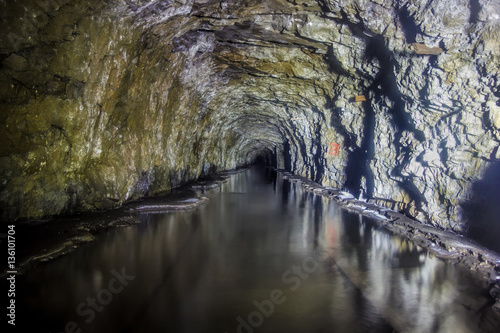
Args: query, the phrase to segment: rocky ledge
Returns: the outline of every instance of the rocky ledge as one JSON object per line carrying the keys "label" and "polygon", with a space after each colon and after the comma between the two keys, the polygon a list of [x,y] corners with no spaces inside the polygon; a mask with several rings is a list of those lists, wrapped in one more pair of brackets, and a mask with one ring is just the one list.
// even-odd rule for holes
{"label": "rocky ledge", "polygon": [[[49,219],[20,221],[16,226],[16,232],[20,235],[17,252],[18,263],[17,270],[18,274],[22,274],[40,264],[70,253],[80,246],[94,241],[97,236],[111,229],[130,226],[141,223],[138,215],[143,213],[151,214],[193,210],[207,202],[211,196],[210,190],[217,188],[231,175],[243,171],[239,169],[210,175],[197,182],[193,182],[172,190],[165,194],[126,203],[120,208],[98,212],[81,214],[73,216],[57,217]],[[0,276],[5,276],[8,270],[4,269]]]}

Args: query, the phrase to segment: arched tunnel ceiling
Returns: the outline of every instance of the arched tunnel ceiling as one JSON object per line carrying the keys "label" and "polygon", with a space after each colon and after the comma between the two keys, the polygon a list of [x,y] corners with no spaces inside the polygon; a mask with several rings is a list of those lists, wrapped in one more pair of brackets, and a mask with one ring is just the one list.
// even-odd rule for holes
{"label": "arched tunnel ceiling", "polygon": [[363,194],[377,204],[403,211],[423,221],[460,231],[464,223],[460,218],[460,203],[468,198],[470,184],[479,179],[490,163],[500,157],[498,149],[500,121],[499,54],[499,3],[494,0],[477,0],[472,7],[470,0],[313,0],[226,1],[204,0],[78,0],[20,0],[16,2],[3,1],[0,28],[2,126],[1,205],[3,218],[34,217],[117,206],[127,200],[158,193],[212,171],[238,167],[262,155],[275,160],[278,166],[323,184]]}
{"label": "arched tunnel ceiling", "polygon": [[[328,47],[322,43],[309,38],[295,35],[293,31],[297,25],[305,25],[307,18],[303,7],[284,2],[230,3],[206,2],[193,5],[190,12],[193,17],[189,22],[190,29],[179,29],[179,33],[164,40],[157,40],[158,45],[165,42],[166,47],[183,54],[188,59],[184,78],[195,76],[192,85],[202,98],[207,110],[207,118],[213,113],[212,123],[224,126],[224,132],[236,133],[238,139],[249,143],[241,143],[239,155],[246,154],[250,142],[259,142],[264,138],[274,148],[282,146],[284,141],[289,140],[288,135],[294,133],[293,124],[290,120],[294,114],[307,112],[317,102],[308,100],[307,93],[321,100],[321,93],[331,81],[332,76],[323,60]],[[154,28],[155,35],[162,36],[162,22]],[[306,11],[320,11],[316,5]],[[145,9],[138,8],[133,13],[142,13]],[[168,30],[171,22],[165,23]],[[230,110],[230,112],[220,112],[220,110]],[[303,58],[312,58],[313,62]]]}

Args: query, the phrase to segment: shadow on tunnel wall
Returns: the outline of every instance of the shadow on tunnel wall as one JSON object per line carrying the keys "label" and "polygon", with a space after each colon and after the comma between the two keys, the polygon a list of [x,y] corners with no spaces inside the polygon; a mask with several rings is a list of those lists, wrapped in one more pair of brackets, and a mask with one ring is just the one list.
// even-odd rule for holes
{"label": "shadow on tunnel wall", "polygon": [[476,182],[472,185],[470,195],[468,200],[460,204],[463,211],[463,217],[467,224],[466,232],[466,236],[495,251],[500,253],[500,162],[496,162],[488,168],[482,179]]}

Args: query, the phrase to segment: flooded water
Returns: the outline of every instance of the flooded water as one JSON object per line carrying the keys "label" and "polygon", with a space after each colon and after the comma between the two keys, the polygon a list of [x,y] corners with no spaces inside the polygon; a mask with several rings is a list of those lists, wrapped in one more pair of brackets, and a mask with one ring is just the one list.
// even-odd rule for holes
{"label": "flooded water", "polygon": [[34,325],[40,332],[274,332],[499,332],[499,327],[491,310],[492,301],[487,293],[475,285],[469,273],[429,255],[426,251],[390,233],[366,218],[346,211],[323,197],[306,192],[267,169],[254,168],[232,176],[222,187],[207,193],[211,198],[208,203],[191,212],[139,215],[142,223],[128,228],[113,230],[69,255],[40,266],[17,279],[18,325]]}

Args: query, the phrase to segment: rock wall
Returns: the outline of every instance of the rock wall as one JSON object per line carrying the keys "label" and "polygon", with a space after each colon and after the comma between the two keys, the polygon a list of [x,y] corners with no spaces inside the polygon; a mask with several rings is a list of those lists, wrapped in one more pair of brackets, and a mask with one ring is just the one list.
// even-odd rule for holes
{"label": "rock wall", "polygon": [[230,1],[196,0],[168,1],[19,0],[15,2],[1,1],[0,100],[2,106],[0,140],[1,209],[3,218],[34,217],[112,207],[141,196],[152,195],[209,172],[241,166],[261,156],[283,168],[326,185],[342,188],[385,206],[400,210],[426,223],[461,232],[466,225],[460,214],[460,203],[469,199],[471,184],[480,179],[490,164],[499,159],[500,100],[500,3],[495,0],[316,0]]}

